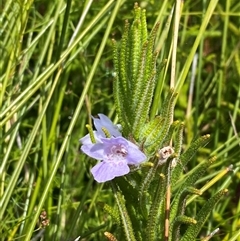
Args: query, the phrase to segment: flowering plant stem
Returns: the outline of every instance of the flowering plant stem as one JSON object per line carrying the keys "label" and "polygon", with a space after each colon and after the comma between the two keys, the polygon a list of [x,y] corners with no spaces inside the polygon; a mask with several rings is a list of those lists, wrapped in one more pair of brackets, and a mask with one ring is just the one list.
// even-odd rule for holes
{"label": "flowering plant stem", "polygon": [[125,235],[127,241],[136,241],[131,221],[129,216],[125,205],[125,201],[124,197],[121,193],[118,186],[117,185],[114,181],[111,181],[111,185],[117,204],[118,208],[121,218],[122,224],[124,229]]}

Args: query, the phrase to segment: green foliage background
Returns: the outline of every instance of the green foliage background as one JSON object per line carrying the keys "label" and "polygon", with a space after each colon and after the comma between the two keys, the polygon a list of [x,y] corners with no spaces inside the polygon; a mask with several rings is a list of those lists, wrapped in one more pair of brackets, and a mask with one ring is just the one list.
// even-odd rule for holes
{"label": "green foliage background", "polygon": [[[76,1],[72,0],[34,1],[1,0],[0,37],[1,54],[0,63],[0,199],[0,240],[41,240],[73,240],[80,236],[82,240],[104,240],[103,231],[115,232],[111,219],[102,208],[104,202],[112,207],[115,203],[108,184],[100,185],[93,181],[89,170],[96,163],[79,152],[79,139],[87,133],[85,125],[91,122],[91,114],[103,113],[114,119],[115,115],[112,92],[114,73],[112,49],[112,38],[119,42],[123,31],[125,18],[132,21],[134,1]],[[202,36],[196,52],[197,56],[196,66],[187,71],[187,77],[178,89],[179,94],[175,110],[175,119],[184,121],[186,126],[184,132],[184,150],[190,145],[191,141],[206,133],[211,134],[211,140],[188,165],[186,172],[190,171],[200,162],[212,156],[217,156],[217,161],[208,171],[205,177],[197,182],[200,189],[210,178],[217,177],[218,182],[207,189],[201,197],[197,197],[188,207],[188,212],[192,217],[206,200],[223,187],[229,188],[229,194],[216,206],[200,235],[205,236],[218,226],[221,230],[212,240],[236,240],[239,235],[240,192],[239,153],[239,134],[240,62],[240,4],[238,0],[200,1],[185,0],[181,14],[177,52],[176,79],[180,78],[186,67],[197,36]],[[167,28],[167,20],[175,1],[142,1],[138,4],[146,10],[149,32],[158,20],[160,24],[156,42],[156,49],[160,47],[159,62],[170,59],[167,50],[172,41],[172,27],[165,40],[162,34]],[[215,2],[216,6],[204,32],[199,32],[209,4]],[[160,98],[165,99],[170,82],[170,64],[165,69],[165,81]],[[189,94],[190,84],[192,77],[195,81],[193,94]],[[44,209],[48,218],[39,218]],[[224,172],[231,164],[233,172]],[[46,227],[44,221],[50,223]]]}

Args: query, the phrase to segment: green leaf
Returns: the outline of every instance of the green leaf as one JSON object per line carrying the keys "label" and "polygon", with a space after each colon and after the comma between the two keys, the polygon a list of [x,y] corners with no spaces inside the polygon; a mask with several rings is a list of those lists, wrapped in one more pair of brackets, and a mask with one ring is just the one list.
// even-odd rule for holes
{"label": "green leaf", "polygon": [[103,210],[107,212],[113,219],[113,222],[117,224],[118,225],[122,224],[121,223],[121,222],[118,210],[113,208],[107,204],[105,203],[103,207]]}
{"label": "green leaf", "polygon": [[210,136],[211,135],[205,135],[199,138],[191,144],[189,148],[181,155],[180,156],[177,164],[175,168],[173,169],[172,174],[172,185],[175,185],[178,180],[179,182],[179,178],[184,168],[191,159],[195,154],[199,148],[207,144],[209,140]]}
{"label": "green leaf", "polygon": [[157,150],[162,147],[164,140],[167,136],[171,125],[173,114],[174,106],[174,102],[176,98],[177,94],[172,90],[170,90],[170,92],[167,98],[168,102],[167,104],[166,102],[164,103],[168,106],[164,106],[163,109],[164,109],[161,115],[160,115],[163,119],[164,120],[159,127],[157,126],[153,132],[152,130],[152,133],[146,137],[146,141],[144,143],[144,148],[146,148],[147,152],[150,153],[151,153]]}
{"label": "green leaf", "polygon": [[111,181],[111,184],[113,191],[117,204],[119,211],[120,216],[123,227],[124,233],[125,233],[126,241],[136,241],[136,240],[132,226],[132,223],[128,213],[127,210],[124,197],[121,193],[118,186],[116,185],[114,181]]}
{"label": "green leaf", "polygon": [[180,224],[178,224],[178,228],[176,228],[176,221],[179,216],[184,215],[185,211],[186,201],[187,195],[191,193],[198,194],[199,196],[200,192],[196,189],[192,187],[198,179],[203,176],[207,169],[216,159],[215,157],[214,157],[205,162],[201,163],[184,181],[182,185],[177,189],[178,191],[176,195],[174,195],[174,199],[172,205],[171,204],[170,217],[170,228],[171,232],[170,232],[173,237],[174,241],[175,239],[176,241],[179,236],[179,232]]}
{"label": "green leaf", "polygon": [[212,211],[214,207],[219,201],[228,191],[229,190],[225,189],[220,191],[208,200],[204,205],[197,215],[196,220],[197,220],[197,224],[195,225],[190,225],[184,234],[180,241],[185,241],[194,240],[196,239],[198,234],[203,226],[208,217],[208,216]]}

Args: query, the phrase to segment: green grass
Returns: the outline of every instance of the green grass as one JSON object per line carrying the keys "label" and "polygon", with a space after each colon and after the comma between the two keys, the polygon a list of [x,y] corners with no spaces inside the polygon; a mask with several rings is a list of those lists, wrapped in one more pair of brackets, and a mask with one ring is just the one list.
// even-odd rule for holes
{"label": "green grass", "polygon": [[[87,133],[86,124],[91,122],[91,116],[101,112],[112,118],[116,116],[112,93],[114,71],[111,39],[120,40],[123,30],[125,19],[132,20],[132,10],[135,1],[76,1],[72,0],[34,1],[19,1],[7,0],[1,2],[0,39],[1,52],[0,65],[0,198],[0,240],[37,240],[38,235],[44,240],[73,240],[80,236],[82,240],[104,240],[104,230],[114,233],[115,227],[112,220],[103,209],[103,202],[114,207],[115,201],[109,184],[99,185],[93,180],[89,170],[97,162],[88,158],[79,151],[79,139]],[[166,61],[160,77],[165,81],[159,82],[158,91],[155,95],[156,103],[162,102],[171,84],[179,92],[173,119],[184,121],[184,150],[190,145],[191,141],[207,133],[211,135],[211,140],[189,163],[185,173],[189,172],[200,162],[212,156],[217,156],[217,160],[204,177],[198,181],[198,188],[202,188],[209,180],[217,176],[217,182],[207,187],[201,198],[197,197],[188,206],[187,213],[193,217],[203,202],[223,187],[229,189],[227,196],[219,202],[205,224],[201,233],[203,237],[219,226],[220,230],[212,240],[238,240],[240,235],[239,228],[240,203],[239,138],[240,126],[239,122],[240,78],[240,4],[238,0],[185,1],[179,12],[173,13],[173,18],[181,14],[176,48],[172,47],[174,26],[170,24],[171,10],[175,1],[140,1],[139,3],[146,11],[149,32],[156,22],[160,22],[155,47],[160,50],[158,58],[159,63]],[[176,54],[176,67],[172,68],[171,50]],[[39,218],[44,209],[48,218]],[[191,80],[194,85],[193,93],[189,92]],[[162,108],[156,105],[152,115]],[[224,172],[231,164],[232,171]],[[197,64],[191,65],[195,56]],[[49,220],[49,225],[44,227],[45,222]]]}

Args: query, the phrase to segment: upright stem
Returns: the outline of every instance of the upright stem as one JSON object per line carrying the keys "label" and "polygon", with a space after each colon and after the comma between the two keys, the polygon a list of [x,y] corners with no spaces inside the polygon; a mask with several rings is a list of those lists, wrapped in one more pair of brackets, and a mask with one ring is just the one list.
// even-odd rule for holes
{"label": "upright stem", "polygon": [[128,214],[127,208],[126,208],[124,196],[121,194],[119,188],[114,181],[111,181],[111,185],[118,207],[119,212],[121,217],[121,221],[124,229],[126,240],[127,241],[136,241],[134,234],[133,228],[132,227],[132,223]]}
{"label": "upright stem", "polygon": [[166,201],[165,218],[165,226],[164,231],[165,241],[168,241],[169,239],[169,224],[170,208],[171,191],[171,186],[170,182],[171,178],[171,165],[172,161],[170,161],[168,165],[167,172],[167,184]]}

